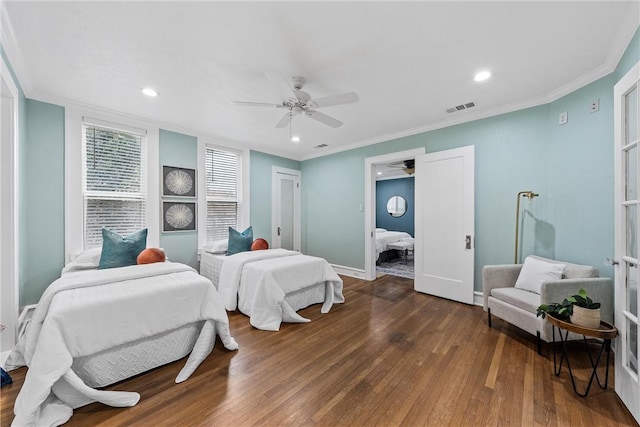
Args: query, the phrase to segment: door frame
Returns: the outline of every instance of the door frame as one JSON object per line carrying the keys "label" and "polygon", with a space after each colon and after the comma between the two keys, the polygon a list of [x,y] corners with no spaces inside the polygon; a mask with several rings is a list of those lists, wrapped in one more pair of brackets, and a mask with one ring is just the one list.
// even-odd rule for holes
{"label": "door frame", "polygon": [[365,223],[364,231],[365,259],[365,280],[375,280],[376,276],[375,261],[375,238],[376,212],[376,183],[375,166],[414,158],[419,155],[425,154],[425,147],[418,148],[371,157],[365,158],[365,201],[364,205]]}
{"label": "door frame", "polygon": [[1,194],[8,197],[5,201],[9,206],[3,213],[0,223],[0,229],[3,237],[0,243],[0,277],[2,285],[1,293],[3,300],[7,299],[11,302],[7,312],[3,311],[3,317],[0,321],[7,325],[7,330],[1,335],[5,342],[9,341],[8,348],[2,347],[0,362],[4,362],[10,351],[17,341],[19,306],[19,267],[18,263],[19,245],[19,221],[17,197],[18,193],[18,175],[19,107],[19,92],[15,82],[3,57],[1,63],[1,84],[5,85],[10,95],[11,115],[9,123],[10,129],[10,144],[3,144],[0,148],[0,161],[2,165],[0,179]]}
{"label": "door frame", "polygon": [[280,180],[282,175],[291,176],[299,185],[294,190],[294,239],[293,237],[294,250],[301,251],[301,188],[302,184],[301,179],[301,171],[277,166],[272,166],[272,178],[271,217],[272,247],[276,248],[280,246],[280,239],[277,233],[279,224],[278,218],[280,202]]}

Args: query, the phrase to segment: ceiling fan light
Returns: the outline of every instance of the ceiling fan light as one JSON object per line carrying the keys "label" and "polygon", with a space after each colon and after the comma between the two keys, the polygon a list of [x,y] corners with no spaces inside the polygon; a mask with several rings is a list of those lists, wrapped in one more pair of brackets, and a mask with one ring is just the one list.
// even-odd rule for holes
{"label": "ceiling fan light", "polygon": [[491,72],[487,70],[485,70],[478,72],[474,77],[474,81],[479,82],[485,81],[489,79],[491,76]]}
{"label": "ceiling fan light", "polygon": [[158,95],[157,91],[155,89],[148,87],[142,89],[142,93],[147,96],[152,97],[157,97]]}

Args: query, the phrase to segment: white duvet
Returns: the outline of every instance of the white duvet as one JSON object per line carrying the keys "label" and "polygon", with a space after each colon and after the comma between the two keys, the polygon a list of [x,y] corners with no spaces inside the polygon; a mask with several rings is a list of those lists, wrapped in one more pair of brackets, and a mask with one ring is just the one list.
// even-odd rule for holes
{"label": "white duvet", "polygon": [[227,257],[220,271],[218,290],[227,310],[234,310],[238,308],[245,314],[249,316],[251,325],[259,329],[277,331],[282,321],[293,322],[308,322],[309,320],[297,314],[285,301],[285,295],[322,283],[325,285],[325,297],[321,312],[328,313],[334,303],[344,303],[344,297],[342,293],[343,283],[341,279],[324,259],[300,254],[299,252],[282,249],[243,252]]}
{"label": "white duvet", "polygon": [[209,280],[199,275],[189,266],[168,262],[67,274],[50,285],[42,296],[26,332],[10,355],[6,365],[9,369],[25,365],[29,367],[24,383],[15,403],[13,425],[60,425],[72,417],[72,409],[94,402],[119,407],[134,406],[140,398],[139,393],[95,390],[89,387],[71,370],[72,358],[86,356],[123,344],[171,330],[183,325],[204,320],[204,326],[185,365],[176,378],[176,383],[186,380],[213,349],[216,333],[220,337],[226,349],[233,350],[239,348],[230,334],[227,315],[219,296]]}

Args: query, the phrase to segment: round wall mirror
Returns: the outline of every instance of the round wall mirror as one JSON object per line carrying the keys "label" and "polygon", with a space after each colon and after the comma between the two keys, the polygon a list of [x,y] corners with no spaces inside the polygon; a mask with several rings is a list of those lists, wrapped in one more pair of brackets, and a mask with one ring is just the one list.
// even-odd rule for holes
{"label": "round wall mirror", "polygon": [[399,217],[403,216],[406,212],[406,206],[407,208],[406,200],[401,196],[392,196],[387,203],[387,212],[393,217]]}

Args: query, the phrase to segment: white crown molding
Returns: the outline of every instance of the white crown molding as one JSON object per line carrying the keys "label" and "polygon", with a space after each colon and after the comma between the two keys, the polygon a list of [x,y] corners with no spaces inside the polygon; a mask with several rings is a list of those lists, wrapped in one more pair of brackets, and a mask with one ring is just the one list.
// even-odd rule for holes
{"label": "white crown molding", "polygon": [[8,59],[18,81],[17,83],[21,88],[26,97],[32,92],[32,86],[25,62],[20,50],[18,42],[14,31],[6,10],[6,2],[1,2],[0,9],[0,35],[3,49]]}
{"label": "white crown molding", "polygon": [[449,127],[478,120],[496,116],[520,110],[545,104],[549,102],[546,96],[535,98],[526,102],[518,103],[496,108],[482,112],[473,112],[464,111],[456,118],[433,123],[404,130],[371,138],[333,149],[326,149],[321,153],[302,156],[300,160],[303,161],[326,156],[375,144],[394,140]]}
{"label": "white crown molding", "polygon": [[224,147],[240,150],[252,150],[293,160],[300,161],[300,159],[288,153],[257,146],[195,129],[191,129],[172,123],[161,121],[124,113],[96,105],[79,102],[71,99],[38,91],[37,91],[27,98],[66,107],[72,107],[92,110],[127,120],[128,119],[143,123],[149,126],[154,126],[160,129],[192,136],[203,139],[208,139],[215,140],[217,145]]}

